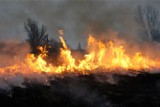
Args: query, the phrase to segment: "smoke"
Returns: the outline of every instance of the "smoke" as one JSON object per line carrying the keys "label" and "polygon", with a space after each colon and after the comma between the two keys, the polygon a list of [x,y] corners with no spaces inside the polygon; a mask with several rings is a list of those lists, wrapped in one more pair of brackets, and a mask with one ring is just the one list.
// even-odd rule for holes
{"label": "smoke", "polygon": [[72,48],[77,48],[79,41],[84,49],[86,41],[85,40],[89,33],[94,33],[98,37],[103,34],[109,29],[111,29],[122,34],[129,36],[128,38],[132,39],[133,38],[137,40],[139,37],[136,32],[137,27],[134,18],[135,10],[138,5],[145,5],[150,4],[158,7],[159,2],[151,0],[140,0],[136,1],[128,0],[119,0],[121,1],[113,0],[106,0],[96,1],[92,0],[82,1],[64,0],[56,1],[58,0],[39,1],[35,0],[25,1],[14,0],[14,1],[7,0],[9,1],[1,1],[0,6],[0,14],[1,12],[0,21],[0,25],[1,25],[0,29],[1,41],[8,39],[13,40],[18,40],[16,39],[22,40],[26,39],[23,24],[28,17],[35,18],[39,23],[47,26],[50,38],[54,38],[58,39],[57,35],[57,30],[62,28],[65,32],[64,37],[68,43]]}
{"label": "smoke", "polygon": [[26,88],[25,82],[34,83],[39,83],[47,85],[48,80],[46,75],[42,73],[41,74],[35,73],[32,71],[33,73],[30,74],[28,70],[28,74],[24,75],[21,72],[14,74],[11,73],[16,71],[10,71],[8,68],[8,71],[3,72],[3,67],[14,66],[12,65],[18,64],[18,65],[24,62],[27,55],[28,54],[30,53],[30,49],[28,44],[23,42],[19,43],[18,43],[14,41],[7,41],[5,42],[1,42],[0,45],[0,61],[1,59],[0,67],[1,71],[0,78],[0,89],[9,89],[16,86],[24,88],[25,86]]}
{"label": "smoke", "polygon": [[[30,17],[38,20],[39,24],[44,24],[48,29],[49,34],[51,39],[52,38],[58,39],[58,35],[57,33],[58,29],[64,29],[64,37],[69,45],[73,48],[77,48],[79,41],[84,49],[86,43],[86,39],[91,32],[95,37],[104,41],[111,39],[113,39],[115,43],[120,44],[126,44],[128,51],[132,53],[137,51],[143,49],[144,53],[152,57],[156,56],[152,56],[151,52],[156,51],[157,56],[159,52],[158,49],[160,44],[154,45],[156,43],[147,44],[143,43],[142,47],[138,45],[134,46],[132,45],[140,39],[136,32],[136,28],[137,26],[134,19],[135,10],[138,5],[145,5],[150,4],[155,6],[159,5],[160,2],[156,1],[146,0],[135,1],[127,0],[122,0],[118,1],[114,0],[110,0],[92,1],[93,0],[81,1],[64,0],[56,1],[18,1],[20,0],[11,1],[0,1],[0,14],[1,12],[0,19],[0,41],[15,41],[10,43],[1,43],[0,54],[0,59],[4,63],[0,63],[0,67],[11,65],[23,61],[26,55],[29,51],[29,48],[27,44],[23,43],[13,43],[19,41],[24,41],[26,38],[26,33],[24,30],[23,25],[27,18]],[[24,86],[23,83],[26,78],[21,75],[17,75],[17,77],[9,79],[8,83],[4,80],[0,83],[2,87],[8,87],[12,85]],[[33,75],[32,77],[38,81],[46,81],[46,76],[41,75],[43,79],[38,78],[38,77]],[[107,76],[108,80],[112,84],[116,83],[112,76]]]}
{"label": "smoke", "polygon": [[[0,41],[8,41],[6,42],[0,42],[0,59],[2,63],[0,63],[0,67],[10,66],[22,62],[30,50],[28,44],[23,42],[27,37],[23,27],[23,23],[25,22],[28,17],[34,18],[38,20],[39,24],[44,24],[48,29],[49,34],[51,39],[52,38],[58,39],[58,35],[57,31],[60,29],[64,29],[64,37],[69,45],[73,48],[77,48],[79,42],[84,49],[86,45],[86,39],[89,34],[93,34],[94,37],[105,42],[109,41],[111,39],[115,45],[122,45],[126,47],[126,52],[130,55],[143,50],[142,54],[143,54],[152,58],[158,58],[159,54],[160,43],[152,43],[141,41],[136,28],[137,26],[134,20],[134,16],[136,7],[140,4],[146,5],[150,3],[155,6],[159,4],[160,2],[147,0],[144,4],[144,0],[134,2],[130,0],[124,0],[116,1],[114,0],[91,1],[92,0],[82,1],[62,0],[60,1],[21,1],[0,1],[0,36]],[[65,81],[60,81],[60,88],[54,89],[63,94],[66,94],[71,97],[72,100],[76,102],[80,100],[81,101],[86,104],[93,107],[109,107],[112,105],[110,101],[107,97],[102,95],[99,90],[92,90],[92,88],[87,85],[91,83],[85,83],[85,81],[80,80],[75,77],[68,80],[67,86]],[[26,75],[18,74],[10,77],[7,73],[0,76],[0,89],[9,90],[13,87],[19,86],[17,87],[25,88],[27,84],[38,83],[46,85],[49,85],[50,79],[47,75],[42,73],[40,74],[34,73]],[[119,79],[112,74],[106,74],[98,76],[93,77],[96,79],[92,82],[98,83],[102,83],[114,85],[118,85]],[[158,89],[160,89],[160,85],[158,80],[157,85]],[[22,40],[22,43],[16,43]],[[57,84],[53,84],[52,88],[56,88],[53,86]],[[56,79],[52,82],[58,81]],[[54,76],[51,77],[54,79]]]}
{"label": "smoke", "polygon": [[0,76],[0,91],[3,89],[7,91],[8,90],[12,89],[13,87],[17,87],[26,88],[27,85],[36,84],[40,84],[45,86],[50,84],[47,82],[49,81],[49,77],[47,75],[43,74],[34,73],[26,75],[24,75],[20,73],[18,75],[18,73],[14,75],[4,74]]}
{"label": "smoke", "polygon": [[30,50],[28,44],[26,43],[17,43],[13,41],[8,42],[10,41],[6,42],[1,42],[0,45],[1,43],[0,50],[0,59],[2,62],[0,63],[0,67],[3,67],[12,65],[16,63],[22,62],[25,58],[27,54],[28,54]]}

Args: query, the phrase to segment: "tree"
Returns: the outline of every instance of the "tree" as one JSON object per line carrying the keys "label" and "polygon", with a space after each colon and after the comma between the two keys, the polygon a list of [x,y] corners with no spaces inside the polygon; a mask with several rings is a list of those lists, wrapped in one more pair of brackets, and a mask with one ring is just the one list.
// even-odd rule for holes
{"label": "tree", "polygon": [[49,41],[48,36],[48,34],[46,34],[46,26],[45,28],[43,24],[41,28],[38,27],[38,22],[29,18],[27,21],[28,22],[24,24],[25,29],[27,32],[28,36],[27,41],[30,46],[31,50],[31,53],[37,56],[38,55],[41,53],[39,49],[36,47],[41,46],[42,46],[46,48],[47,52],[47,58],[46,56],[44,60],[45,60],[50,63],[54,63],[55,65],[59,63],[58,58],[60,54],[60,48],[62,48],[63,47],[61,43],[62,42],[55,41],[57,40],[51,39]]}
{"label": "tree", "polygon": [[156,10],[157,9],[151,6],[148,6],[144,7],[138,6],[136,14],[136,20],[139,25],[140,29],[140,32],[143,36],[145,40],[150,41],[155,41],[160,42],[160,27],[159,12]]}
{"label": "tree", "polygon": [[78,50],[82,50],[81,45],[79,42],[77,49]]}
{"label": "tree", "polygon": [[36,54],[40,53],[38,52],[40,51],[36,48],[39,46],[43,46],[48,44],[48,34],[46,34],[46,26],[45,28],[43,24],[41,28],[38,27],[38,25],[37,21],[33,20],[29,18],[30,19],[28,19],[26,24],[24,24],[25,30],[26,30],[28,34],[28,38],[27,41],[29,44],[31,49],[31,53]]}

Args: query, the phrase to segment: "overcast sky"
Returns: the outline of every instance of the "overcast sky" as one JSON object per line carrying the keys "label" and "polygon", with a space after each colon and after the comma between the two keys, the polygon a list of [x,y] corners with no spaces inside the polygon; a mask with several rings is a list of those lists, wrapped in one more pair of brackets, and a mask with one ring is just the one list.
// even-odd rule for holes
{"label": "overcast sky", "polygon": [[133,37],[137,35],[136,30],[137,27],[134,19],[135,15],[135,10],[138,5],[153,5],[156,7],[160,6],[159,0],[102,0],[51,0],[46,0],[42,1],[36,0],[0,0],[0,41],[10,40],[11,41],[23,41],[27,38],[26,33],[24,29],[24,22],[30,17],[36,19],[40,25],[43,24],[47,27],[47,31],[49,34],[50,38],[54,38],[57,39],[57,30],[62,28],[65,32],[64,37],[68,43],[71,47],[76,48],[79,42],[80,42],[84,48],[85,40],[89,33],[93,32],[99,34],[106,32],[110,29],[117,32],[126,34]]}

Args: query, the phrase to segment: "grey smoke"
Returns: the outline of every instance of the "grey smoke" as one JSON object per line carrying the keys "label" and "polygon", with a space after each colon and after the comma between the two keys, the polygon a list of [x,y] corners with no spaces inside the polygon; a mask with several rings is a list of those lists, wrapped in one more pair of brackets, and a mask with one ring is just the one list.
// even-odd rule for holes
{"label": "grey smoke", "polygon": [[3,67],[13,65],[17,63],[18,63],[22,62],[25,58],[26,56],[30,51],[29,47],[27,43],[23,43],[9,42],[1,42],[0,45],[0,61],[1,59],[0,67]]}
{"label": "grey smoke", "polygon": [[136,29],[137,28],[134,19],[134,14],[136,6],[140,5],[145,5],[149,4],[157,6],[160,4],[159,0],[117,0],[102,0],[98,1],[94,0],[75,0],[77,1],[71,0],[29,0],[30,1],[24,0],[9,0],[5,1],[1,0],[0,3],[0,14],[1,12],[0,19],[0,40],[2,41],[4,40],[23,41],[26,39],[26,34],[23,27],[24,22],[30,17],[36,19],[39,23],[47,26],[49,34],[50,34],[50,38],[58,39],[57,34],[57,29],[64,29],[65,31],[64,37],[68,43],[72,48],[76,48],[79,42],[81,43],[83,48],[85,47],[85,40],[89,33],[95,33],[100,35],[105,33],[109,28],[120,33],[125,34],[130,37],[135,39],[137,38]]}

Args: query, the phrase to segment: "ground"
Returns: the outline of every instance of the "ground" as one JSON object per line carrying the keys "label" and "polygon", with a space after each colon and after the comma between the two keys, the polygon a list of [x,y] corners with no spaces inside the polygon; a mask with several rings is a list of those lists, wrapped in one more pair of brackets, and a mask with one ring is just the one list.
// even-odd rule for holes
{"label": "ground", "polygon": [[88,75],[70,76],[66,76],[62,78],[58,78],[58,77],[53,80],[50,81],[50,85],[44,85],[36,83],[24,83],[26,84],[26,88],[17,87],[13,87],[12,90],[8,91],[4,90],[1,89],[0,94],[0,105],[7,106],[16,106],[29,107],[33,106],[58,107],[130,107],[134,106],[135,107],[139,106],[144,107],[160,107],[160,75],[159,73],[153,74],[145,73],[141,73],[136,76],[125,75],[119,74],[92,74]]}

